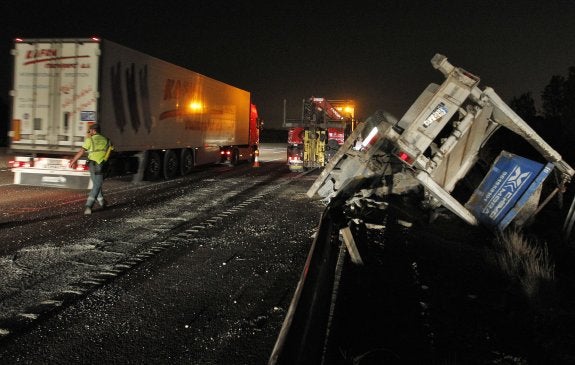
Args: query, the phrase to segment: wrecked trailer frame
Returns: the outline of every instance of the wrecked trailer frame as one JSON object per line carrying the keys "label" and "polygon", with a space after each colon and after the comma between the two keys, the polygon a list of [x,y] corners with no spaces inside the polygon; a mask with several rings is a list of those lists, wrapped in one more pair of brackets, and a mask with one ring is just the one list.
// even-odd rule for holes
{"label": "wrecked trailer frame", "polygon": [[[552,194],[563,190],[575,172],[549,144],[544,140],[489,87],[479,89],[479,77],[449,63],[445,56],[437,53],[430,62],[447,78],[441,85],[430,84],[400,120],[383,111],[377,112],[356,128],[337,153],[330,161],[307,192],[308,197],[320,196],[328,204],[336,196],[344,197],[351,208],[365,204],[365,200],[376,199],[391,194],[403,194],[423,188],[424,196],[422,203],[433,210],[441,206],[445,207],[471,225],[476,225],[485,220],[478,216],[477,211],[493,214],[482,207],[475,207],[476,196],[463,204],[450,194],[459,181],[466,176],[477,161],[481,148],[500,127],[504,127],[526,140],[548,163],[547,176],[552,168],[559,174],[559,184]],[[541,189],[540,185],[527,189],[532,196],[515,196],[513,200],[506,201],[514,217],[503,217],[489,228],[502,231],[512,222],[519,226],[530,219],[539,208],[537,201]],[[514,183],[519,184],[524,175],[518,174]],[[504,173],[507,177],[512,175],[509,170]]]}
{"label": "wrecked trailer frame", "polygon": [[[359,124],[322,171],[306,194],[311,198],[319,195],[327,205],[281,330],[269,360],[269,365],[332,363],[333,344],[330,339],[332,316],[337,309],[336,300],[344,260],[348,257],[354,265],[361,265],[361,257],[354,254],[354,238],[349,229],[355,221],[360,226],[366,227],[364,219],[350,219],[349,212],[361,212],[364,207],[389,211],[385,197],[406,195],[412,193],[422,196],[422,202],[433,210],[443,206],[471,225],[487,224],[474,202],[482,196],[474,195],[465,203],[459,202],[451,193],[459,181],[464,178],[479,159],[479,152],[492,135],[501,127],[505,127],[527,141],[548,163],[521,161],[521,157],[502,151],[474,194],[494,192],[495,182],[512,190],[530,174],[532,178],[523,186],[522,194],[512,201],[504,217],[491,223],[490,228],[501,231],[512,223],[520,225],[534,215],[558,192],[563,190],[574,174],[573,168],[500,98],[491,88],[479,89],[479,77],[450,64],[445,56],[437,54],[430,61],[447,78],[442,85],[430,84],[400,120],[383,111],[376,112],[363,123]],[[553,170],[558,176],[557,186],[540,205],[539,200],[542,182]],[[500,171],[516,178],[509,184],[502,183]],[[499,165],[503,159],[523,170],[515,170]]]}

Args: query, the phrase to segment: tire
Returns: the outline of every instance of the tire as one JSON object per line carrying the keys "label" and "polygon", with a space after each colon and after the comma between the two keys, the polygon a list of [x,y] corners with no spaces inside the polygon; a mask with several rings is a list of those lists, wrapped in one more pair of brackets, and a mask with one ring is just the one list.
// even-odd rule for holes
{"label": "tire", "polygon": [[163,176],[166,180],[174,178],[180,171],[180,167],[177,155],[175,151],[170,149],[165,151],[163,161]]}
{"label": "tire", "polygon": [[193,153],[191,149],[185,148],[187,149],[182,149],[180,157],[180,174],[183,176],[188,175],[193,170],[194,166],[194,157]]}
{"label": "tire", "polygon": [[148,153],[146,166],[145,169],[145,179],[151,181],[155,181],[159,179],[161,175],[162,171],[162,161],[160,155],[157,151],[149,151]]}

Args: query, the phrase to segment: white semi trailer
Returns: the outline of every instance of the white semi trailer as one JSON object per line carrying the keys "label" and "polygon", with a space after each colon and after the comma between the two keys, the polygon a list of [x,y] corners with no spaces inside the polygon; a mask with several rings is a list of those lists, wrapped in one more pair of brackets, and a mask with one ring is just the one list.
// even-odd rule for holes
{"label": "white semi trailer", "polygon": [[12,53],[14,57],[14,70],[12,96],[13,101],[9,149],[16,156],[11,166],[16,184],[77,188],[88,188],[90,183],[88,170],[82,161],[76,169],[67,168],[68,161],[81,146],[90,125],[96,123],[100,124],[103,134],[111,139],[115,147],[111,167],[118,172],[126,171],[137,172],[136,176],[152,180],[187,174],[196,166],[228,160],[233,163],[254,158],[258,150],[259,134],[258,114],[249,92],[107,40],[96,38],[80,39],[16,39]]}

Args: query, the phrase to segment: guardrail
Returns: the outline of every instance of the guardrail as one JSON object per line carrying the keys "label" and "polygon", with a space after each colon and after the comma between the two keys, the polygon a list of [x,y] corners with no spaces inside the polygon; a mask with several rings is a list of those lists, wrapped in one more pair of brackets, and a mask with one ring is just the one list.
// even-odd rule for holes
{"label": "guardrail", "polygon": [[324,362],[325,349],[329,331],[330,317],[336,286],[338,259],[340,255],[339,229],[337,223],[337,215],[328,207],[321,216],[319,228],[309,253],[301,276],[281,330],[269,360],[269,365],[294,364],[320,364]]}

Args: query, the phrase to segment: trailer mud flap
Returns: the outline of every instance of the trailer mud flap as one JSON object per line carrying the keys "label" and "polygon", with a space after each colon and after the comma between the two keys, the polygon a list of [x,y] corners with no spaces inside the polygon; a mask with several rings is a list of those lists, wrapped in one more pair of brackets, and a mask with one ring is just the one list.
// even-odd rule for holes
{"label": "trailer mud flap", "polygon": [[14,175],[14,184],[22,185],[41,186],[74,189],[91,189],[92,184],[89,173],[82,173],[70,175],[68,174],[63,174],[57,171],[30,171],[18,169],[13,169]]}

